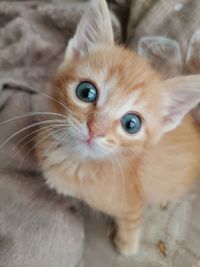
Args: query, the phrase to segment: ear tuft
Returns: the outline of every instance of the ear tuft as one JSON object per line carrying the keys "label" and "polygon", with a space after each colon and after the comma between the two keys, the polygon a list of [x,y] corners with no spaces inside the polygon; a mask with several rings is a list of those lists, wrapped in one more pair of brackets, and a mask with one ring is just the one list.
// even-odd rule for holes
{"label": "ear tuft", "polygon": [[164,131],[167,132],[171,131],[179,125],[186,114],[190,112],[199,102],[200,104],[200,75],[193,75],[189,76],[186,76],[174,78],[166,80],[165,84],[167,88],[168,100],[166,111],[164,118]]}
{"label": "ear tuft", "polygon": [[84,15],[79,23],[75,34],[73,38],[69,42],[68,46],[66,50],[66,60],[78,59],[80,57],[88,53],[93,46],[98,44],[107,43],[114,43],[113,31],[109,11],[107,4],[105,0],[92,0],[88,9]]}

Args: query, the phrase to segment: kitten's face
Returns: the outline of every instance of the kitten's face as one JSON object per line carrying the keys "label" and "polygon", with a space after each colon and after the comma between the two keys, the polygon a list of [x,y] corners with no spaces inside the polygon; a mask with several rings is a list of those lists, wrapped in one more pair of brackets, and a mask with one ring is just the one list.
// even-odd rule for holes
{"label": "kitten's face", "polygon": [[105,0],[92,0],[90,6],[78,25],[75,35],[69,42],[66,51],[65,59],[54,81],[53,93],[53,97],[64,104],[68,108],[63,108],[63,105],[53,102],[58,112],[62,113],[66,118],[68,126],[66,129],[66,135],[60,140],[62,146],[67,148],[67,153],[75,154],[81,158],[90,158],[95,159],[113,157],[120,154],[127,155],[137,155],[144,151],[147,146],[153,144],[160,139],[163,134],[176,128],[181,122],[183,118],[200,100],[200,93],[199,88],[200,80],[199,76],[183,77],[161,81],[159,77],[144,60],[133,53],[114,44],[113,33],[109,11]]}
{"label": "kitten's face", "polygon": [[157,76],[143,60],[127,50],[118,47],[101,45],[96,47],[93,51],[77,63],[63,64],[54,82],[54,97],[59,101],[63,102],[67,106],[68,111],[58,105],[57,106],[60,110],[68,119],[69,126],[67,130],[68,134],[64,142],[68,149],[81,157],[85,157],[94,159],[101,158],[112,157],[120,153],[140,153],[144,148],[146,144],[150,144],[160,137],[160,130],[163,111],[163,91],[162,84]]}

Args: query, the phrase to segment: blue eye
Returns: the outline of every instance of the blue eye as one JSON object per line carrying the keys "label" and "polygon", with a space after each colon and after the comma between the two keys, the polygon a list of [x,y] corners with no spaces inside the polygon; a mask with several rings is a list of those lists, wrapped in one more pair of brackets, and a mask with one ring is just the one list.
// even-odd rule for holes
{"label": "blue eye", "polygon": [[85,102],[92,102],[90,103],[96,102],[98,95],[97,89],[96,88],[92,83],[88,82],[83,82],[79,83],[76,89],[76,94],[79,99]]}
{"label": "blue eye", "polygon": [[130,134],[134,134],[138,132],[141,128],[141,124],[142,124],[141,120],[139,116],[133,113],[131,113],[124,115],[121,119],[121,124],[124,130]]}

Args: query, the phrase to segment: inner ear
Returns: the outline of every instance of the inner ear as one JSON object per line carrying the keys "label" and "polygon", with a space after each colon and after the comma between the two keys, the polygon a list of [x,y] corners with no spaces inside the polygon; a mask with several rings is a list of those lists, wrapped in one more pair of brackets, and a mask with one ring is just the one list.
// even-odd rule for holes
{"label": "inner ear", "polygon": [[74,36],[69,42],[66,50],[66,54],[65,59],[68,60],[77,59],[82,56],[88,53],[95,45],[102,44],[113,44],[114,41],[113,32],[109,10],[107,4],[105,0],[92,0],[86,12],[83,16],[78,26]]}
{"label": "inner ear", "polygon": [[165,84],[167,91],[167,105],[165,109],[165,114],[163,122],[164,126],[164,132],[167,132],[172,130],[178,126],[181,122],[185,115],[189,113],[199,102],[200,104],[200,75],[190,75],[192,76],[187,76],[179,77],[167,80]]}

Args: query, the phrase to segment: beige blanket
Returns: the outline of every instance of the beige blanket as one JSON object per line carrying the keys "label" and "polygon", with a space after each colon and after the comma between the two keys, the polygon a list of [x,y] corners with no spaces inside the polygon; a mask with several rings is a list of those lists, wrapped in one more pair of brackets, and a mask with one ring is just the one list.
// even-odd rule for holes
{"label": "beige blanket", "polygon": [[[32,134],[30,129],[20,133],[22,128],[34,123],[36,117],[21,115],[33,111],[45,110],[46,97],[23,85],[28,85],[36,90],[48,94],[52,75],[62,59],[66,45],[87,5],[87,1],[75,0],[27,1],[0,1],[0,267],[68,267],[83,266],[88,267],[117,266],[130,267],[197,267],[200,259],[200,201],[199,186],[191,195],[176,203],[172,203],[165,207],[150,207],[146,210],[143,231],[143,235],[140,255],[127,259],[121,258],[113,249],[108,238],[108,225],[103,218],[90,213],[83,212],[84,221],[75,211],[74,205],[70,200],[58,197],[54,192],[48,191],[39,172],[33,154]],[[116,41],[124,43],[141,55],[146,57],[154,67],[166,77],[200,72],[200,2],[196,0],[117,0],[109,2]],[[195,118],[200,120],[200,107],[194,111]],[[5,121],[20,116],[22,117],[5,123]]]}

